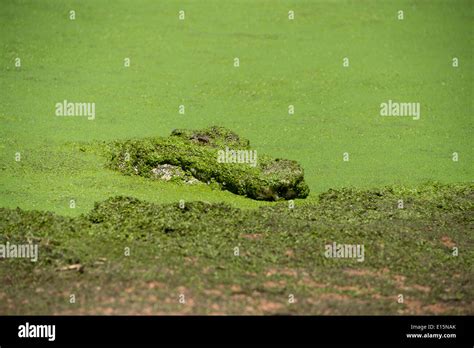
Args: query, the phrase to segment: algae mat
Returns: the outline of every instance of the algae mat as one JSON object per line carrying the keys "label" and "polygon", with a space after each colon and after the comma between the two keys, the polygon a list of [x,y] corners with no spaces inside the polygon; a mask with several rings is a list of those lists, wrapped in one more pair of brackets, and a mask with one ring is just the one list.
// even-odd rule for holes
{"label": "algae mat", "polygon": [[[472,286],[474,185],[424,185],[415,191],[396,186],[372,191],[332,190],[320,195],[318,204],[288,208],[288,203],[278,203],[271,207],[244,210],[220,203],[192,202],[162,205],[120,195],[98,203],[89,213],[70,219],[47,212],[0,209],[0,244],[18,245],[28,240],[39,248],[37,262],[13,257],[1,261],[0,277],[6,285],[1,290],[0,313],[7,314],[316,314],[323,315],[346,314],[436,314],[472,314],[474,296]],[[404,203],[403,209],[398,206],[400,198]]]}
{"label": "algae mat", "polygon": [[[1,5],[0,106],[1,206],[48,210],[72,216],[89,211],[94,203],[115,195],[126,195],[160,203],[201,200],[229,203],[236,207],[258,207],[266,203],[237,198],[227,192],[147,182],[136,178],[124,178],[118,173],[102,171],[102,158],[74,150],[71,143],[166,136],[174,129],[200,129],[215,125],[223,126],[248,139],[255,148],[270,156],[295,160],[302,165],[311,193],[308,199],[316,200],[318,194],[332,188],[348,187],[371,188],[394,184],[415,186],[430,179],[445,182],[471,182],[473,169],[472,106],[472,1],[381,2],[376,0],[350,1],[227,1],[224,7],[217,1],[140,1],[140,7],[128,0],[89,2],[46,1],[7,1]],[[381,116],[381,103],[395,102],[420,103],[420,118]],[[66,103],[95,103],[95,117],[55,116]],[[75,210],[69,209],[69,200],[76,200]],[[185,10],[185,20],[179,20],[179,10]],[[288,18],[289,9],[295,12],[294,21]],[[403,20],[398,19],[398,10],[404,10]],[[21,153],[21,162],[14,161],[16,153]],[[75,10],[75,20],[70,19],[70,10]],[[458,161],[453,161],[453,153],[458,153]]]}

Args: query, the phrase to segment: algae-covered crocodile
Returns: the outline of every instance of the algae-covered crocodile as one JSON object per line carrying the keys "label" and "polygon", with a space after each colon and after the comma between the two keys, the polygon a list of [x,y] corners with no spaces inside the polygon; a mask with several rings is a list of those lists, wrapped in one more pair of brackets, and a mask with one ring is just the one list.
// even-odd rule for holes
{"label": "algae-covered crocodile", "polygon": [[109,146],[111,167],[125,174],[132,175],[138,175],[149,178],[159,178],[167,180],[174,178],[190,183],[196,180],[207,183],[212,182],[218,183],[220,187],[233,193],[246,196],[253,199],[273,201],[283,199],[306,198],[310,191],[304,180],[304,170],[296,161],[269,157],[261,154],[250,148],[250,142],[224,127],[215,127],[199,130],[174,130],[169,137],[156,137],[118,141],[114,142]]}

